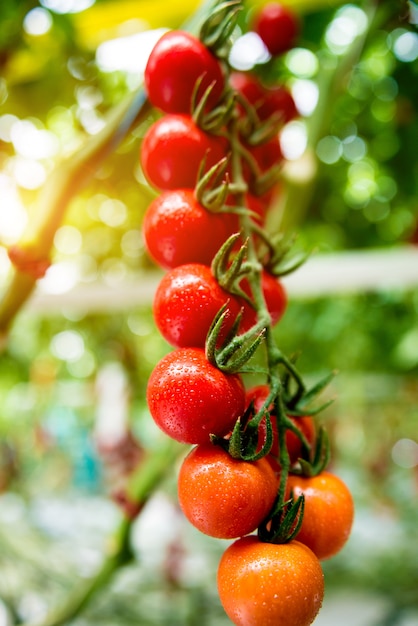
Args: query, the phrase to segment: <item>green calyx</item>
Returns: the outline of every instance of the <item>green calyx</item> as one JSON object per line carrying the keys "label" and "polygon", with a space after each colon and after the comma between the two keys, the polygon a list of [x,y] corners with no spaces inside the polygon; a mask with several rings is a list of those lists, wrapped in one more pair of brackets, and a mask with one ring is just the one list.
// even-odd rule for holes
{"label": "green calyx", "polygon": [[328,434],[326,430],[323,426],[319,426],[315,447],[308,456],[308,459],[302,458],[298,459],[298,467],[292,468],[292,473],[309,477],[316,476],[323,472],[329,464],[330,458],[330,444]]}
{"label": "green calyx", "polygon": [[217,0],[202,26],[200,30],[199,37],[203,44],[213,52],[217,57],[226,59],[228,57],[231,45],[231,39],[236,27],[239,13],[242,8],[242,4],[241,0],[221,1]]}
{"label": "green calyx", "polygon": [[213,321],[207,336],[205,350],[208,361],[218,368],[226,373],[234,373],[239,372],[254,355],[264,338],[266,324],[264,320],[260,321],[250,329],[242,334],[238,334],[242,313],[239,313],[234,322],[224,341],[220,342],[220,338],[228,312],[227,313],[228,302],[220,310]]}
{"label": "green calyx", "polygon": [[282,503],[281,504],[279,496],[271,512],[258,528],[258,537],[263,542],[280,544],[288,542],[295,538],[299,531],[302,523],[304,511],[304,497],[302,493],[296,500],[292,498]]}

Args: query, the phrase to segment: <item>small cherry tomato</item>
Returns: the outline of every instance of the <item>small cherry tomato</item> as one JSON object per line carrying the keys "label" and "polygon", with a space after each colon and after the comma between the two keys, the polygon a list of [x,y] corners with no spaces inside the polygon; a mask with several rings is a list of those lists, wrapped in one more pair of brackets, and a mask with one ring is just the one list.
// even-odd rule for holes
{"label": "small cherry tomato", "polygon": [[168,354],[157,363],[149,378],[147,388],[147,402],[151,415],[156,423],[167,435],[182,443],[198,444],[209,442],[211,433],[222,437],[231,431],[238,417],[242,416],[245,406],[245,390],[239,374],[226,374],[207,361],[203,348],[181,348]]}
{"label": "small cherry tomato", "polygon": [[230,83],[233,89],[242,95],[255,109],[260,120],[265,121],[273,115],[279,116],[285,124],[297,116],[297,111],[295,102],[289,90],[283,85],[279,85],[272,87],[265,87],[258,79],[255,75],[247,72],[232,72],[230,78]]}
{"label": "small cherry tomato", "polygon": [[[210,264],[219,248],[234,231],[229,214],[212,212],[206,209],[198,202],[192,189],[179,189],[164,192],[154,199],[147,209],[143,222],[143,234],[147,250],[156,263],[167,270],[183,264],[194,263]],[[239,230],[237,221],[235,227]]]}
{"label": "small cherry tomato", "polygon": [[310,549],[297,541],[281,544],[263,543],[255,536],[251,535],[237,540],[229,546],[222,556],[218,568],[217,580],[219,597],[227,615],[236,626],[310,626],[321,608],[324,594],[324,579],[320,562]]}
{"label": "small cherry tomato", "polygon": [[226,153],[226,145],[224,140],[204,132],[196,125],[190,116],[177,114],[168,114],[153,123],[144,136],[141,151],[141,160],[143,171],[150,184],[160,190],[183,188],[194,188],[197,180],[202,161],[205,159],[205,172],[224,157]]}
{"label": "small cherry tomato", "polygon": [[201,80],[197,93],[198,100],[202,97],[208,87],[213,86],[207,102],[209,108],[214,108],[219,100],[224,87],[224,79],[220,64],[216,58],[200,40],[190,33],[179,30],[167,32],[158,40],[151,53],[146,66],[144,75],[146,91],[150,100],[153,105],[166,113],[181,113],[190,114],[192,106],[192,96],[197,80]]}
{"label": "small cherry tomato", "polygon": [[327,559],[338,553],[343,547],[349,538],[354,516],[354,505],[352,495],[344,482],[334,474],[325,471],[316,476],[310,477],[290,475],[287,482],[287,495],[293,494],[296,499],[303,493],[305,500],[304,514],[301,527],[296,539],[306,545],[314,552],[319,559]]}
{"label": "small cherry tomato", "polygon": [[254,462],[233,459],[222,447],[208,443],[194,448],[183,461],[178,478],[178,495],[180,505],[187,519],[198,529],[209,536],[226,539],[237,538],[252,532],[256,529],[269,513],[277,495],[278,481],[270,465],[264,458]]}
{"label": "small cherry tomato", "polygon": [[[284,314],[287,306],[287,296],[283,284],[276,277],[264,270],[262,273],[262,288],[267,308],[271,318],[271,322],[273,326],[277,324]],[[256,311],[247,303],[243,302],[244,311],[241,326],[242,331],[248,330],[255,324],[257,319]],[[250,294],[250,287],[246,278],[240,284],[245,293]]]}
{"label": "small cherry tomato", "polygon": [[221,331],[220,339],[226,336],[241,308],[238,300],[222,289],[212,273],[211,268],[201,264],[185,264],[172,269],[164,275],[157,288],[154,299],[153,306],[154,320],[160,332],[169,343],[176,347],[204,347],[208,331],[216,315],[223,305],[228,304],[226,311],[227,317]]}
{"label": "small cherry tomato", "polygon": [[263,6],[256,16],[252,24],[253,29],[260,37],[269,51],[274,56],[279,55],[287,51],[293,47],[299,34],[300,28],[299,20],[295,13],[287,7],[277,2],[270,2]]}

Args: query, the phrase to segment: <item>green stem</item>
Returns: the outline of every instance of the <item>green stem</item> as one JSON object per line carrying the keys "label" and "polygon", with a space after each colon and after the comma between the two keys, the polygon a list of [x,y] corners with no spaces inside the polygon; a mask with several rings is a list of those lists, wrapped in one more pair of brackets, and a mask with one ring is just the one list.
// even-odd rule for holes
{"label": "green stem", "polygon": [[[248,263],[254,269],[248,276],[254,303],[257,313],[258,320],[266,320],[265,328],[266,332],[265,346],[270,390],[267,406],[273,401],[276,408],[276,415],[279,444],[279,462],[281,467],[280,482],[278,493],[278,506],[280,507],[284,504],[286,487],[290,464],[290,459],[286,443],[286,434],[288,427],[288,423],[283,404],[283,386],[278,369],[279,365],[287,361],[277,346],[274,338],[270,315],[265,300],[262,287],[262,268],[256,251],[252,221],[249,215],[244,213],[240,218],[244,238],[247,242]],[[241,161],[242,151],[237,127],[235,121],[229,126],[232,155],[232,161],[233,183],[239,187],[244,184]],[[304,389],[303,382],[295,367],[290,367],[291,371],[300,386]],[[245,206],[245,192],[236,195],[237,203],[241,206]]]}

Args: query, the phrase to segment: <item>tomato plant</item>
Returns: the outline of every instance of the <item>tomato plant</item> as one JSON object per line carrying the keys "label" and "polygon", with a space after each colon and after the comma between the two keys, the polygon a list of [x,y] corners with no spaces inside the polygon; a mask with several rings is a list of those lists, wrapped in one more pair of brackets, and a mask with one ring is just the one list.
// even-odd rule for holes
{"label": "tomato plant", "polygon": [[291,9],[277,2],[270,2],[263,6],[255,17],[253,24],[253,28],[263,41],[270,53],[275,56],[283,53],[292,48],[299,34],[300,27],[298,18]]}
{"label": "tomato plant", "polygon": [[193,263],[198,263],[209,265],[216,253],[235,228],[239,230],[238,224],[229,219],[227,213],[212,212],[206,209],[198,201],[193,189],[177,189],[164,192],[154,199],[147,209],[143,222],[143,235],[147,249],[152,258],[163,268],[170,269],[182,264]]}
{"label": "tomato plant", "polygon": [[223,606],[231,621],[237,626],[307,626],[313,622],[320,609],[324,593],[324,582],[320,562],[310,549],[296,540],[285,544],[262,543],[256,536],[248,536],[237,540],[226,550],[220,560],[217,579],[219,595]]}
{"label": "tomato plant", "polygon": [[141,161],[144,173],[151,184],[158,189],[163,190],[182,188],[194,188],[197,181],[199,171],[204,158],[206,170],[213,166],[225,156],[225,142],[218,137],[205,132],[196,125],[191,116],[179,114],[169,114],[159,119],[149,128],[144,137],[141,150]]}
{"label": "tomato plant", "polygon": [[277,492],[277,479],[269,463],[265,458],[252,462],[232,458],[223,448],[209,443],[195,447],[182,462],[178,478],[178,494],[180,506],[188,520],[203,533],[218,538],[228,539],[240,537],[254,531],[268,514],[273,505]]}
{"label": "tomato plant", "polygon": [[211,434],[222,436],[229,432],[245,408],[245,391],[241,378],[238,374],[226,374],[207,361],[203,348],[181,348],[168,354],[160,360],[151,373],[147,387],[147,401],[150,412],[157,425],[168,435],[179,442],[194,444],[207,443]]}
{"label": "tomato plant", "polygon": [[149,57],[144,74],[145,84],[149,99],[154,106],[167,113],[192,113],[192,94],[197,81],[201,80],[197,92],[197,99],[201,98],[206,90],[211,86],[211,91],[207,101],[208,108],[215,107],[223,91],[224,79],[219,61],[197,37],[184,31],[175,30],[165,33],[155,45]]}
{"label": "tomato plant", "polygon": [[158,286],[154,297],[153,310],[155,322],[162,336],[172,345],[176,347],[204,347],[207,334],[215,316],[222,307],[227,304],[226,316],[220,339],[228,332],[240,310],[240,304],[238,300],[222,289],[213,274],[210,267],[200,264],[186,264],[174,268],[165,274]]}
{"label": "tomato plant", "polygon": [[327,559],[338,553],[343,547],[347,541],[351,530],[354,516],[354,506],[352,496],[348,488],[340,478],[329,472],[324,471],[317,475],[312,477],[289,475],[287,483],[287,494],[289,495],[293,492],[294,497],[298,497],[303,493],[305,500],[304,514],[301,527],[297,536],[298,541],[306,545],[321,559]]}

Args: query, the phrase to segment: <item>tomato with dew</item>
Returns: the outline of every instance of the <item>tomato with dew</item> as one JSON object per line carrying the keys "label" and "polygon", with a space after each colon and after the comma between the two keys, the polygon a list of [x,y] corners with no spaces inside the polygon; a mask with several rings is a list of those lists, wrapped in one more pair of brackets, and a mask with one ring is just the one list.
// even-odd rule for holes
{"label": "tomato with dew", "polygon": [[218,567],[217,582],[220,600],[227,615],[236,626],[310,626],[321,608],[324,594],[324,581],[322,569],[318,559],[308,547],[297,541],[282,544],[262,543],[254,534],[237,540],[229,546],[222,556]]}
{"label": "tomato with dew", "polygon": [[171,269],[182,264],[195,263],[210,265],[216,253],[229,236],[234,232],[234,226],[239,230],[238,222],[233,222],[229,214],[208,211],[199,203],[193,189],[178,189],[164,191],[147,207],[143,222],[143,236],[147,250],[156,263],[165,269]]}
{"label": "tomato with dew", "polygon": [[203,159],[205,159],[205,172],[221,160],[226,155],[226,144],[223,139],[205,132],[196,125],[191,116],[180,114],[168,114],[153,123],[147,131],[142,142],[141,155],[141,162],[144,173],[150,184],[160,190],[183,188],[194,188],[197,181]]}
{"label": "tomato with dew", "polygon": [[231,431],[238,417],[242,416],[245,406],[245,390],[241,377],[237,374],[228,374],[213,366],[206,358],[205,351],[200,348],[180,348],[169,353],[158,362],[149,377],[146,394],[148,406],[152,417],[161,430],[174,439],[182,443],[197,444],[210,442],[210,435],[224,436]]}
{"label": "tomato with dew", "polygon": [[345,483],[337,475],[324,471],[312,477],[289,475],[287,483],[287,495],[293,494],[295,499],[303,494],[305,499],[304,513],[301,527],[297,535],[297,540],[306,545],[314,552],[319,559],[327,559],[338,553],[346,543],[349,537],[354,517],[354,505],[351,493]]}
{"label": "tomato with dew", "polygon": [[165,33],[157,42],[150,55],[145,70],[144,77],[147,94],[152,104],[166,113],[181,113],[190,114],[192,110],[192,97],[197,81],[200,81],[197,91],[197,101],[202,97],[207,89],[211,88],[207,103],[208,108],[214,108],[222,95],[224,84],[224,77],[219,61],[201,41],[192,34],[181,30],[174,30]]}
{"label": "tomato with dew", "polygon": [[239,300],[220,287],[209,266],[193,263],[179,266],[167,272],[160,281],[155,294],[153,304],[154,320],[162,336],[172,345],[176,347],[204,347],[209,329],[216,315],[222,307],[226,304],[226,317],[220,335],[220,341],[231,328],[241,308]]}
{"label": "tomato with dew", "polygon": [[277,495],[278,481],[270,465],[265,458],[253,462],[235,459],[221,447],[213,444],[204,444],[194,448],[183,461],[178,478],[178,495],[180,505],[187,519],[201,532],[213,537],[228,539],[240,537],[254,531],[269,513]]}

